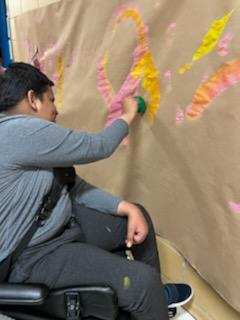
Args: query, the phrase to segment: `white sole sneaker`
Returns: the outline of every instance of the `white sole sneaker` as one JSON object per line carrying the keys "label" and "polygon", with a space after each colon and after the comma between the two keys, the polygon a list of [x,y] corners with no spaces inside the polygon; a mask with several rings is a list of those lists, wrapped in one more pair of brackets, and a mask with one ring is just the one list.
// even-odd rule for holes
{"label": "white sole sneaker", "polygon": [[194,293],[192,289],[191,288],[191,292],[190,296],[186,299],[182,301],[170,304],[169,306],[168,304],[168,309],[172,308],[176,308],[184,305],[188,303],[193,297]]}

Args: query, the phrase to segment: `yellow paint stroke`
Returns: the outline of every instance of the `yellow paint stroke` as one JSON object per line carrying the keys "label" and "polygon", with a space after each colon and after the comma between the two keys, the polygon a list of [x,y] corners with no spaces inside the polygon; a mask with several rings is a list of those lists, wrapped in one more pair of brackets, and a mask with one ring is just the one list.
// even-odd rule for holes
{"label": "yellow paint stroke", "polygon": [[208,31],[203,38],[201,44],[197,50],[194,54],[191,62],[184,65],[177,71],[181,74],[182,74],[191,69],[194,63],[195,62],[201,59],[206,55],[213,51],[215,48],[226,26],[234,11],[233,9],[232,11],[222,17],[222,18],[214,20],[214,21]]}
{"label": "yellow paint stroke", "polygon": [[55,101],[58,111],[62,108],[63,104],[64,94],[64,61],[62,56],[58,56],[56,62],[56,78],[57,76],[56,84],[56,88]]}
{"label": "yellow paint stroke", "polygon": [[[126,20],[130,19],[135,23],[137,31],[138,41],[138,49],[143,53],[135,64],[131,72],[132,78],[140,78],[142,87],[147,93],[149,97],[148,105],[147,114],[150,120],[153,121],[160,106],[160,93],[159,72],[156,66],[155,66],[152,54],[151,54],[148,42],[148,29],[146,25],[145,25],[139,12],[134,8],[123,7],[118,14],[115,25],[114,30],[115,31],[118,24]],[[137,51],[135,50],[135,56]]]}
{"label": "yellow paint stroke", "polygon": [[134,78],[142,78],[142,88],[147,92],[149,96],[148,107],[148,115],[150,119],[150,120],[154,120],[155,117],[157,112],[160,105],[160,89],[158,77],[158,72],[155,67],[152,57],[151,53],[147,52],[143,57],[137,64],[131,73]]}
{"label": "yellow paint stroke", "polygon": [[141,16],[137,10],[133,8],[123,7],[122,7],[118,15],[114,29],[115,32],[118,24],[129,19],[133,20],[136,26],[138,38],[138,42],[143,46],[148,47],[148,42],[146,34],[146,27],[143,21]]}

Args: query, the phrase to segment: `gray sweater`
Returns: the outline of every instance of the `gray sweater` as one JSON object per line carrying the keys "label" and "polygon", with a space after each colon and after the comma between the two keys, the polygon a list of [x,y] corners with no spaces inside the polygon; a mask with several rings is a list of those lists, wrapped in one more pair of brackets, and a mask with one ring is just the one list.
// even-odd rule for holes
{"label": "gray sweater", "polygon": [[[109,157],[128,133],[128,126],[126,122],[120,119],[97,134],[82,132],[77,132],[70,129],[63,128],[54,123],[37,118],[24,115],[17,115],[0,118],[0,224],[0,261],[6,258],[16,247],[31,225],[37,210],[41,203],[44,196],[50,189],[53,179],[52,167],[64,167],[88,163]],[[78,176],[72,193],[75,201],[88,207],[110,214],[116,214],[117,207],[121,199],[112,195],[89,184]],[[49,219],[45,223],[35,234],[29,245],[33,246],[51,238],[67,223],[72,213],[72,203],[65,187],[61,196]]]}

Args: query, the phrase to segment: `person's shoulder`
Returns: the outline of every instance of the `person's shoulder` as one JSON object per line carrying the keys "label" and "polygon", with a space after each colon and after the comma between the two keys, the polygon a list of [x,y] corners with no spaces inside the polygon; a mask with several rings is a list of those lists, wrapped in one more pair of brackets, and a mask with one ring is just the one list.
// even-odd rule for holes
{"label": "person's shoulder", "polygon": [[39,130],[49,127],[54,126],[55,124],[49,121],[39,118],[33,116],[25,115],[21,115],[8,116],[0,120],[0,129],[2,123],[2,128],[4,131],[4,127],[7,131],[11,131],[14,135],[18,134],[23,135],[27,134],[31,134],[36,131]]}
{"label": "person's shoulder", "polygon": [[52,123],[48,121],[40,118],[29,115],[21,114],[18,114],[14,115],[7,115],[3,117],[0,117],[0,125],[1,123],[3,124],[14,125],[19,124],[21,125],[34,123],[37,124],[50,124]]}
{"label": "person's shoulder", "polygon": [[54,123],[49,121],[48,121],[44,119],[36,117],[29,115],[24,115],[23,114],[19,115],[13,116],[11,120],[22,124],[24,125],[25,123],[29,125],[33,124],[38,125],[50,125]]}

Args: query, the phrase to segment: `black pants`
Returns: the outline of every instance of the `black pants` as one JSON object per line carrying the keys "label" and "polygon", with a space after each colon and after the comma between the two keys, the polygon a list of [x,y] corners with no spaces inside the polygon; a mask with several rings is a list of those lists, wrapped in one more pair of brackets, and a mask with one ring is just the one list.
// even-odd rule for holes
{"label": "black pants", "polygon": [[[31,266],[31,271],[28,277],[24,282],[29,283],[43,283],[52,288],[80,285],[89,285],[99,283],[105,284],[111,286],[115,291],[118,297],[119,307],[125,311],[126,316],[129,312],[135,319],[144,320],[168,320],[167,308],[160,276],[159,258],[158,256],[154,231],[150,217],[143,207],[140,207],[149,225],[149,233],[145,241],[141,245],[133,246],[132,250],[135,261],[130,261],[123,257],[117,255],[111,252],[124,246],[127,232],[127,219],[122,217],[113,216],[96,211],[79,205],[75,205],[74,210],[75,218],[81,229],[81,236],[77,242],[63,243],[49,253],[36,260],[37,262]],[[22,259],[20,259],[20,264],[26,261],[28,254]],[[12,282],[14,281],[14,273],[13,271]],[[31,260],[34,256],[31,252]]]}

